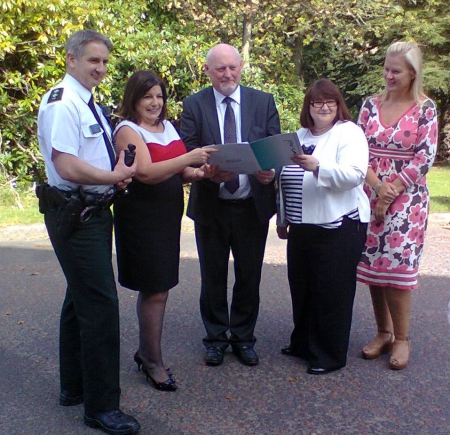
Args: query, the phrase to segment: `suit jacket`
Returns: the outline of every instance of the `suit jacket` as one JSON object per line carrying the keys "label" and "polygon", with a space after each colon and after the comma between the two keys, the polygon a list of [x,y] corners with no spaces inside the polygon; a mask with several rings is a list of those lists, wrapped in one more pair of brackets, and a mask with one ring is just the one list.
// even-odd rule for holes
{"label": "suit jacket", "polygon": [[[181,136],[188,150],[212,144],[222,144],[213,88],[209,87],[185,99],[183,103],[183,112],[181,118]],[[280,120],[272,95],[261,91],[246,87],[240,85],[241,95],[241,137],[243,142],[250,142],[280,133]],[[220,185],[208,179],[196,181],[192,184],[187,211],[188,216],[202,224],[209,224],[214,216],[218,209],[217,205]],[[273,182],[268,185],[261,184],[253,175],[249,175],[249,180],[251,187],[252,195],[260,222],[265,223],[276,213],[276,196]]]}

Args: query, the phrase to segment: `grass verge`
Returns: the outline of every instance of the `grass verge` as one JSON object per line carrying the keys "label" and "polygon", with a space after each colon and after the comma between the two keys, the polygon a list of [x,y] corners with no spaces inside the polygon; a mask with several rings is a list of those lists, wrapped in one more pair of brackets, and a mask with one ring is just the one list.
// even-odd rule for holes
{"label": "grass verge", "polygon": [[[28,186],[20,186],[16,188],[11,187],[9,183],[5,183],[0,186],[0,227],[16,225],[27,225],[43,223],[43,215],[38,212],[38,201],[34,193],[34,189]],[[450,213],[450,162],[436,164],[432,169],[427,176],[431,198],[430,209],[431,213]]]}

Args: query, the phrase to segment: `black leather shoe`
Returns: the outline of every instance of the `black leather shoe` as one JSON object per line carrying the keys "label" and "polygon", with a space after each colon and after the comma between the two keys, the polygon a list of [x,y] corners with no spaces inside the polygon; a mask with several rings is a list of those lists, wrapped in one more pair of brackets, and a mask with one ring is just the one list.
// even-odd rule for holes
{"label": "black leather shoe", "polygon": [[284,355],[296,357],[300,358],[304,358],[300,351],[295,350],[291,345],[284,347],[281,349],[281,353]]}
{"label": "black leather shoe", "polygon": [[328,369],[320,367],[316,367],[312,366],[307,369],[307,373],[310,374],[317,375],[321,375],[326,374],[340,369],[343,367],[328,368]]}
{"label": "black leather shoe", "polygon": [[94,428],[98,428],[111,435],[132,435],[137,434],[140,429],[140,423],[133,417],[123,413],[118,409],[113,411],[100,413],[90,413],[86,412],[84,416],[84,421],[87,426]]}
{"label": "black leather shoe", "polygon": [[65,390],[62,390],[60,394],[59,402],[61,406],[74,406],[83,403],[84,398],[82,393],[71,393]]}
{"label": "black leather shoe", "polygon": [[223,363],[224,355],[224,351],[221,347],[215,346],[209,346],[206,350],[206,354],[204,360],[206,364],[206,365],[213,366],[217,366],[222,364]]}
{"label": "black leather shoe", "polygon": [[233,351],[242,363],[249,366],[253,366],[258,364],[259,360],[258,356],[252,346],[241,346],[239,347],[237,346],[233,348]]}

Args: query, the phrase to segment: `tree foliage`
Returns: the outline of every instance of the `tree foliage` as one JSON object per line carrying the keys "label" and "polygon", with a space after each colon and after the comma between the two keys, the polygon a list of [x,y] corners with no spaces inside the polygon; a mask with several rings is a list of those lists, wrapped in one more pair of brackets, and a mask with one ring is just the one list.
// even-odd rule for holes
{"label": "tree foliage", "polygon": [[450,145],[450,43],[448,39],[450,19],[446,0],[304,0],[280,0],[276,2],[265,0],[136,0],[132,2],[101,0],[89,1],[89,8],[75,0],[5,0],[0,7],[0,164],[7,175],[21,179],[40,179],[45,175],[36,137],[36,119],[39,102],[43,94],[63,77],[65,71],[64,42],[71,33],[82,28],[92,28],[109,36],[115,46],[107,78],[98,90],[99,98],[114,110],[118,107],[126,80],[137,69],[154,69],[167,83],[169,95],[169,113],[176,122],[179,117],[183,98],[209,84],[202,70],[207,49],[218,42],[228,42],[242,51],[246,65],[241,82],[274,94],[284,131],[292,131],[298,128],[299,113],[305,88],[316,78],[327,77],[339,84],[355,117],[363,97],[379,91],[382,87],[381,69],[387,45],[397,40],[414,40],[422,46],[425,60],[425,82],[428,93],[438,104],[441,121],[441,157],[448,157]]}

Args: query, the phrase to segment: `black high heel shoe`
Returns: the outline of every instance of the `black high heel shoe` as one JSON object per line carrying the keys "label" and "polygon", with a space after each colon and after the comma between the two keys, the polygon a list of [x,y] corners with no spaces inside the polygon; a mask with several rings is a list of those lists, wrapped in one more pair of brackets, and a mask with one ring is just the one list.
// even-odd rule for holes
{"label": "black high heel shoe", "polygon": [[138,366],[138,370],[143,372],[146,376],[147,381],[150,379],[154,388],[160,391],[176,391],[178,388],[173,378],[172,379],[173,374],[170,369],[171,368],[166,368],[166,371],[169,377],[166,381],[162,382],[157,381],[150,375],[146,366],[143,360],[137,351],[134,356],[134,360]]}

